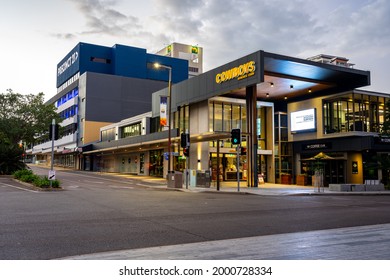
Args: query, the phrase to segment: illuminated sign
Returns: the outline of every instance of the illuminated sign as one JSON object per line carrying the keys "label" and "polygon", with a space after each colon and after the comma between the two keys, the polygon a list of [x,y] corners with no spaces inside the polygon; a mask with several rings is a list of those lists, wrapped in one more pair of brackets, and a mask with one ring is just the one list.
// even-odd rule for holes
{"label": "illuminated sign", "polygon": [[57,72],[57,76],[59,76],[63,73],[72,65],[77,61],[78,57],[78,53],[77,51],[72,54],[72,55],[68,57],[68,59],[64,61],[61,65],[61,66],[58,67]]}
{"label": "illuminated sign", "polygon": [[242,64],[237,67],[235,67],[226,71],[219,73],[215,76],[215,79],[216,83],[220,84],[224,82],[231,81],[229,80],[235,79],[239,80],[247,78],[254,75],[256,69],[255,65],[255,61],[249,61],[249,62]]}
{"label": "illuminated sign", "polygon": [[316,112],[315,107],[311,109],[304,110],[293,112],[292,112],[290,116],[291,120],[291,132],[310,131],[315,131],[316,129]]}
{"label": "illuminated sign", "polygon": [[199,49],[198,46],[192,46],[191,50],[192,54],[198,54],[199,53]]}
{"label": "illuminated sign", "polygon": [[320,150],[327,149],[331,149],[332,147],[332,143],[314,143],[312,144],[303,144],[302,147],[303,150],[313,150],[322,149]]}

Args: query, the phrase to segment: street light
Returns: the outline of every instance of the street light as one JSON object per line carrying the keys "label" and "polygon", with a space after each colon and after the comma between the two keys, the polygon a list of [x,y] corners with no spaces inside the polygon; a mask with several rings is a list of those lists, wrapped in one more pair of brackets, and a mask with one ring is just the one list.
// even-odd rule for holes
{"label": "street light", "polygon": [[167,179],[170,174],[172,169],[171,166],[171,86],[172,80],[171,82],[172,76],[172,67],[165,65],[160,64],[158,63],[154,63],[154,67],[157,69],[164,68],[162,69],[166,69],[169,71],[168,86],[168,102],[169,100],[168,107],[168,112],[167,116],[168,120],[168,174]]}

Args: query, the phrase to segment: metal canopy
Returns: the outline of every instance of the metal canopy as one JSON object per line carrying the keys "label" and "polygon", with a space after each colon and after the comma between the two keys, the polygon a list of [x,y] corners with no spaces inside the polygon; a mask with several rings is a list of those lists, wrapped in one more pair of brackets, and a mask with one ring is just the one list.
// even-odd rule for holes
{"label": "metal canopy", "polygon": [[[257,98],[260,100],[267,100],[271,101],[282,100],[295,100],[312,98],[316,96],[331,94],[343,91],[352,90],[359,87],[370,85],[370,75],[369,71],[364,71],[335,65],[320,63],[303,59],[295,58],[271,53],[263,52],[264,82],[257,84]],[[240,98],[245,98],[245,88],[241,88],[225,94],[225,96]]]}

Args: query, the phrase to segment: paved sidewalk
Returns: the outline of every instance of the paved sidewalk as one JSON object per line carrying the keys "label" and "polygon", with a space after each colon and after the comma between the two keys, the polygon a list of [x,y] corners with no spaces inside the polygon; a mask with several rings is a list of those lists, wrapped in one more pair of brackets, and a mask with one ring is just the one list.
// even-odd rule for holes
{"label": "paved sidewalk", "polygon": [[119,173],[109,173],[99,172],[98,174],[109,176],[133,179],[140,182],[136,185],[152,188],[165,189],[173,191],[194,192],[209,192],[220,193],[243,194],[270,196],[297,195],[390,195],[390,191],[374,192],[376,191],[358,192],[341,192],[329,191],[328,187],[321,188],[310,186],[289,185],[270,183],[261,184],[258,188],[247,187],[245,181],[240,182],[240,186],[239,189],[236,181],[230,182],[223,181],[220,185],[220,190],[217,191],[216,182],[211,182],[210,188],[192,187],[188,185],[188,189],[184,183],[182,188],[168,188],[166,179],[147,176],[142,176]]}
{"label": "paved sidewalk", "polygon": [[389,224],[375,225],[342,228],[260,236],[212,241],[137,249],[123,250],[66,257],[62,259],[75,260],[224,260],[228,259],[235,260],[257,260],[261,259],[274,260],[390,260],[389,241],[388,237],[390,230],[390,223]]}
{"label": "paved sidewalk", "polygon": [[[95,174],[109,177],[126,178],[138,181],[137,185],[148,188],[160,189],[164,189],[172,191],[195,192],[211,192],[220,193],[243,194],[247,194],[269,196],[300,195],[390,195],[390,191],[377,191],[355,192],[340,192],[330,191],[327,187],[323,188],[319,188],[311,186],[287,185],[270,183],[260,184],[258,188],[253,188],[247,187],[245,181],[240,182],[240,188],[238,189],[237,181],[230,181],[228,182],[224,181],[220,183],[220,190],[217,191],[216,182],[211,182],[210,188],[190,187],[190,185],[187,189],[184,183],[182,188],[167,188],[167,179],[148,176],[143,176],[120,173],[99,172],[81,171],[75,171],[78,172],[83,172],[87,174]],[[69,169],[58,167],[53,168],[59,171],[70,171]],[[49,167],[38,165],[30,165],[43,168],[47,168]]]}

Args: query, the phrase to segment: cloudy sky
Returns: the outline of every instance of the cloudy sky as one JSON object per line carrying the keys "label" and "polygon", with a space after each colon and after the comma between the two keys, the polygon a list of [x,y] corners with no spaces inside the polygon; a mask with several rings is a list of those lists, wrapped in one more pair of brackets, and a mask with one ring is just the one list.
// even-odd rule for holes
{"label": "cloudy sky", "polygon": [[389,71],[390,57],[390,1],[385,0],[206,0],[33,0],[0,0],[1,13],[0,20],[0,53],[2,57],[0,67],[0,93],[10,88],[22,94],[44,92],[47,100],[56,93],[56,65],[78,42],[84,42],[109,46],[120,44],[130,45],[147,49],[149,53],[154,53],[172,42],[198,45],[204,48],[204,69],[209,70],[257,50],[263,50],[290,56],[305,58],[321,53],[348,57],[357,69],[371,70],[371,86],[365,89],[390,93]]}

